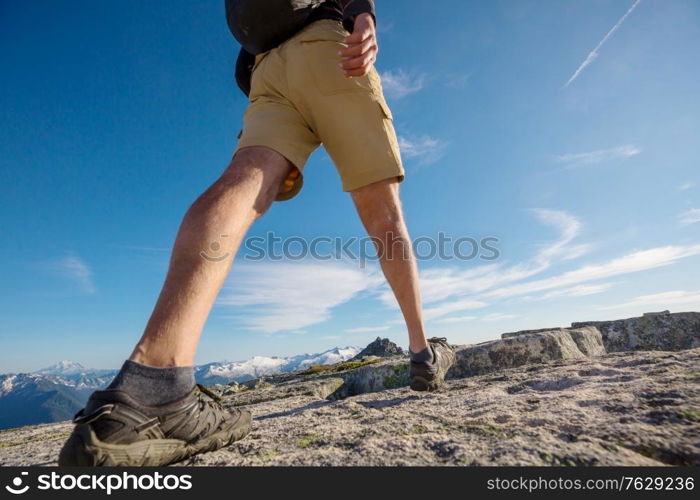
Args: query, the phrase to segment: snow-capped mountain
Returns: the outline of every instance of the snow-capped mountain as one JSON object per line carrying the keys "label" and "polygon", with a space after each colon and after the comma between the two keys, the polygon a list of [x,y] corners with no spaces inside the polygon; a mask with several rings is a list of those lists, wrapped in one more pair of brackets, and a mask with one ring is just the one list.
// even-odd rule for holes
{"label": "snow-capped mountain", "polygon": [[33,373],[48,375],[74,375],[83,372],[87,371],[83,366],[76,362],[68,360],[63,360],[49,367],[39,370]]}
{"label": "snow-capped mountain", "polygon": [[[0,375],[0,429],[66,420],[71,418],[85,403],[91,392],[106,387],[118,370],[88,369],[75,362],[65,360],[51,366],[31,373],[8,374]],[[236,381],[241,382],[262,376],[304,369],[312,365],[321,364],[331,364],[347,360],[356,355],[361,349],[354,347],[331,349],[321,353],[278,358],[259,356],[243,361],[233,362],[218,362],[195,366],[195,377],[197,382],[206,385]]]}
{"label": "snow-capped mountain", "polygon": [[269,357],[257,356],[245,361],[231,362],[219,362],[196,366],[195,371],[195,377],[199,383],[206,385],[234,381],[241,382],[262,376],[295,371],[305,369],[312,365],[325,364],[332,364],[344,361],[356,355],[361,349],[354,347],[345,347],[343,348],[334,348],[318,354],[304,354],[291,357]]}

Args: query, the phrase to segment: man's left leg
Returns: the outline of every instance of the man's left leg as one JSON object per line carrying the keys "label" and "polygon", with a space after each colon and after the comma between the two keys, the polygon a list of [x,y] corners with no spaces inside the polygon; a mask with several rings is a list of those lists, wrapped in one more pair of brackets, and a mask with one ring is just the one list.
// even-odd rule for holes
{"label": "man's left leg", "polygon": [[405,222],[399,196],[399,183],[395,178],[379,181],[352,191],[351,195],[362,222],[369,235],[379,246],[378,251],[382,270],[398,302],[408,328],[410,352],[419,353],[428,347],[424,331],[421,298],[416,260],[413,254],[410,237]]}
{"label": "man's left leg", "polygon": [[412,389],[420,391],[429,391],[439,389],[448,370],[454,362],[454,352],[444,339],[433,338],[426,341],[424,329],[418,271],[415,257],[403,214],[399,194],[399,181],[395,178],[390,178],[350,191],[359,215],[368,233],[378,247],[379,260],[384,274],[397,300],[407,325],[411,358],[410,383]]}

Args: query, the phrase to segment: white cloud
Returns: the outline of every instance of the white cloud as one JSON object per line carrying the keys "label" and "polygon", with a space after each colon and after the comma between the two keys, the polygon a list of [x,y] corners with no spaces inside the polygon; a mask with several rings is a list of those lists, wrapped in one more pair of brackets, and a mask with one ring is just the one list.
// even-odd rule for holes
{"label": "white cloud", "polygon": [[481,318],[482,321],[489,322],[493,322],[509,320],[518,317],[515,315],[503,313],[491,313]]}
{"label": "white cloud", "polygon": [[589,285],[578,285],[571,287],[562,289],[554,290],[537,297],[523,297],[524,300],[547,300],[557,298],[564,298],[588,296],[604,292],[610,289],[614,285],[611,283],[601,283],[603,284]]}
{"label": "white cloud", "polygon": [[458,316],[452,317],[444,318],[436,320],[437,323],[452,324],[469,322],[478,318],[475,316]]}
{"label": "white cloud", "polygon": [[536,209],[532,211],[539,219],[544,224],[553,227],[559,231],[560,236],[558,240],[551,244],[546,245],[536,256],[534,260],[542,265],[548,265],[553,259],[558,257],[566,260],[570,260],[579,256],[585,253],[586,249],[580,245],[572,248],[569,243],[580,234],[582,228],[582,224],[579,219],[564,211],[543,209]]}
{"label": "white cloud", "polygon": [[97,292],[96,286],[93,281],[93,274],[91,269],[87,263],[76,255],[70,254],[62,258],[48,263],[48,268],[52,271],[69,279],[78,284],[82,291],[87,294],[93,294]]}
{"label": "white cloud", "polygon": [[490,299],[509,297],[548,290],[611,277],[643,271],[671,264],[684,258],[700,254],[700,245],[683,245],[659,247],[635,252],[613,259],[602,264],[584,266],[577,269],[553,277],[531,281],[500,288],[488,292],[482,295]]}
{"label": "white cloud", "polygon": [[396,71],[386,71],[381,74],[382,85],[384,92],[389,98],[400,99],[417,92],[423,89],[425,79],[425,75],[421,73],[416,74],[400,69]]}
{"label": "white cloud", "polygon": [[445,86],[449,88],[458,89],[464,88],[467,84],[471,76],[471,73],[457,73],[453,74],[447,75],[446,74],[444,82]]}
{"label": "white cloud", "polygon": [[686,225],[692,224],[700,222],[700,209],[691,209],[679,215],[679,220],[681,224]]}
{"label": "white cloud", "polygon": [[[565,212],[539,209],[532,211],[540,221],[557,229],[558,236],[554,241],[542,246],[534,257],[526,261],[510,265],[500,264],[487,264],[464,270],[457,267],[433,268],[421,272],[420,276],[426,321],[444,320],[449,323],[450,314],[476,309],[492,305],[506,298],[518,297],[526,301],[549,299],[560,297],[578,297],[602,293],[608,290],[613,283],[590,284],[589,282],[640,272],[672,264],[680,260],[700,254],[700,245],[688,245],[666,246],[631,252],[598,264],[581,265],[573,270],[545,278],[535,278],[555,264],[566,262],[588,250],[590,245],[576,244],[574,240],[582,232],[582,225],[579,219]],[[396,303],[390,291],[384,290],[380,297],[385,304],[396,308]]]}
{"label": "white cloud", "polygon": [[361,293],[376,288],[385,282],[377,271],[364,270],[344,263],[280,262],[251,265],[241,265],[234,268],[230,283],[223,290],[217,304],[223,307],[234,308],[238,318],[248,329],[269,333],[302,329],[307,326],[323,322],[330,318],[332,308],[351,300]]}
{"label": "white cloud", "polygon": [[422,165],[434,163],[440,159],[443,155],[447,144],[443,141],[426,135],[413,137],[400,136],[398,140],[402,156],[407,159],[417,160]]}
{"label": "white cloud", "polygon": [[432,320],[451,313],[482,308],[488,306],[488,304],[481,301],[470,299],[463,299],[441,304],[437,306],[429,307],[424,309],[424,318],[428,321]]}
{"label": "white cloud", "polygon": [[613,148],[580,153],[571,153],[559,155],[555,158],[557,162],[565,164],[565,169],[579,168],[584,166],[596,164],[629,158],[637,155],[641,153],[641,149],[632,144],[628,144]]}
{"label": "white cloud", "polygon": [[391,32],[394,28],[394,26],[395,26],[393,22],[381,21],[378,20],[377,27],[377,32],[378,34],[382,34]]}
{"label": "white cloud", "polygon": [[597,58],[602,47],[607,41],[620,27],[627,18],[638,6],[641,0],[636,0],[622,17],[608,32],[603,38],[589,54],[569,79],[564,86],[564,88],[568,87],[582,72],[587,67]]}
{"label": "white cloud", "polygon": [[612,310],[632,307],[655,306],[666,308],[671,305],[692,304],[697,307],[700,307],[700,291],[671,291],[654,294],[639,296],[628,302],[611,306],[607,306],[598,308],[602,310]]}
{"label": "white cloud", "polygon": [[345,329],[345,333],[355,334],[356,333],[367,333],[384,331],[389,330],[390,326],[376,326],[374,327],[359,327],[355,328]]}
{"label": "white cloud", "polygon": [[685,191],[690,189],[694,187],[694,184],[689,182],[681,185],[677,188],[681,191]]}
{"label": "white cloud", "polygon": [[[571,245],[572,240],[582,231],[582,223],[575,217],[563,211],[537,209],[531,211],[543,223],[556,229],[559,236],[552,242],[542,246],[532,259],[522,263],[506,266],[499,264],[486,264],[470,269],[463,270],[454,267],[429,269],[421,273],[421,293],[425,304],[437,304],[425,309],[426,319],[433,320],[451,313],[480,308],[490,304],[479,295],[495,287],[519,281],[533,276],[544,271],[558,260],[568,260],[582,254],[582,245]],[[385,304],[395,308],[395,300],[389,290],[380,295]]]}

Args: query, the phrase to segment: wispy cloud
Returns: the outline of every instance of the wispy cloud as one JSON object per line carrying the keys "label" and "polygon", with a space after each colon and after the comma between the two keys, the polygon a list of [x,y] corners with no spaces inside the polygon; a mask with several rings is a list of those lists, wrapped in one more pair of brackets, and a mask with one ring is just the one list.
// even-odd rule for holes
{"label": "wispy cloud", "polygon": [[386,71],[381,74],[382,86],[387,97],[395,99],[400,99],[420,91],[423,89],[426,76],[421,73],[412,73],[401,69],[394,71]]}
{"label": "wispy cloud", "polygon": [[474,316],[458,316],[452,317],[444,318],[436,320],[437,323],[450,324],[462,323],[474,321],[478,317]]}
{"label": "wispy cloud", "polygon": [[[488,306],[490,302],[484,295],[487,291],[535,276],[547,269],[555,262],[568,260],[584,254],[583,245],[573,245],[572,242],[582,229],[582,224],[579,219],[563,211],[540,209],[536,209],[531,211],[542,223],[557,230],[558,236],[553,242],[541,245],[533,257],[527,261],[507,266],[500,264],[487,264],[474,268],[465,270],[452,267],[430,269],[421,273],[421,290],[424,302],[429,305],[425,310],[426,320],[434,320],[453,313],[476,309]],[[386,305],[396,304],[390,291],[385,291],[381,297]]]}
{"label": "wispy cloud", "polygon": [[536,297],[523,297],[523,300],[531,301],[538,300],[546,300],[560,298],[582,297],[602,293],[610,289],[613,285],[613,283],[600,283],[602,284],[588,285],[578,285],[571,287],[552,291]]}
{"label": "wispy cloud", "polygon": [[345,333],[355,334],[358,333],[364,333],[379,332],[389,330],[390,326],[375,326],[373,327],[359,327],[355,328],[345,329]]}
{"label": "wispy cloud", "polygon": [[377,32],[378,34],[382,34],[391,32],[394,29],[395,23],[390,21],[388,22],[384,20],[385,21],[378,21],[377,26]]}
{"label": "wispy cloud", "polygon": [[481,318],[482,321],[488,322],[492,322],[503,321],[516,318],[518,316],[514,315],[505,313],[491,313]]}
{"label": "wispy cloud", "polygon": [[641,1],[642,0],[636,0],[627,11],[613,27],[608,32],[603,38],[589,54],[569,79],[564,86],[564,88],[568,87],[589,65],[593,63],[598,56],[602,47],[608,40],[620,27],[631,13],[635,10]]}
{"label": "wispy cloud", "polygon": [[578,257],[587,252],[588,247],[583,245],[578,245],[572,246],[571,243],[580,233],[582,228],[581,220],[566,212],[558,210],[542,209],[534,209],[532,211],[542,223],[558,230],[560,235],[559,239],[550,244],[544,245],[535,257],[534,261],[541,265],[547,266],[554,258],[560,258],[563,260],[570,260]]}
{"label": "wispy cloud", "polygon": [[460,89],[465,87],[469,81],[471,77],[471,73],[454,73],[445,76],[444,85],[449,88],[456,89]]}
{"label": "wispy cloud", "polygon": [[492,299],[510,297],[549,290],[612,277],[644,271],[668,265],[688,257],[700,254],[700,245],[680,245],[651,248],[651,249],[633,252],[600,264],[592,265],[587,265],[571,271],[551,277],[503,287],[489,291],[481,296]]}
{"label": "wispy cloud", "polygon": [[253,265],[240,265],[234,270],[231,284],[226,286],[217,302],[218,306],[232,310],[235,314],[234,318],[248,329],[268,333],[296,330],[328,320],[331,316],[331,309],[351,300],[361,293],[382,285],[384,281],[378,272],[342,263],[279,262]]}
{"label": "wispy cloud", "polygon": [[441,304],[436,306],[430,307],[424,309],[424,316],[427,321],[449,314],[457,312],[482,308],[488,306],[486,302],[470,299],[462,299],[459,300]]}
{"label": "wispy cloud", "polygon": [[677,188],[681,191],[685,191],[690,189],[694,187],[694,184],[689,182],[687,183],[682,184]]}
{"label": "wispy cloud", "polygon": [[667,292],[639,296],[628,302],[610,306],[601,307],[600,310],[609,310],[648,306],[652,306],[667,307],[673,305],[691,304],[700,308],[700,291],[669,291]]}
{"label": "wispy cloud", "polygon": [[78,285],[85,294],[93,294],[98,291],[93,281],[93,274],[91,269],[85,261],[73,254],[68,254],[67,256],[48,263],[48,267],[51,271],[56,273],[69,279]]}
{"label": "wispy cloud", "polygon": [[443,141],[426,135],[413,137],[400,136],[398,139],[402,156],[406,159],[417,160],[420,164],[424,165],[433,163],[439,160],[443,155],[447,144]]}
{"label": "wispy cloud", "polygon": [[695,209],[691,209],[679,215],[679,220],[681,224],[686,225],[692,224],[700,222],[700,209],[696,208]]}
{"label": "wispy cloud", "polygon": [[558,163],[565,164],[565,169],[570,169],[617,160],[629,158],[637,155],[641,153],[641,149],[633,144],[629,144],[613,148],[579,153],[569,153],[556,156],[555,158]]}
{"label": "wispy cloud", "polygon": [[[506,299],[515,298],[526,301],[549,299],[560,297],[578,297],[602,293],[609,289],[614,283],[591,283],[598,281],[645,271],[669,265],[693,256],[700,255],[700,244],[666,246],[634,251],[600,263],[582,265],[572,270],[544,278],[537,277],[555,265],[569,262],[583,254],[591,246],[575,242],[584,227],[579,219],[564,211],[539,209],[531,211],[541,222],[556,229],[558,236],[552,241],[541,246],[534,256],[527,260],[513,264],[486,264],[466,270],[456,267],[432,268],[421,272],[421,290],[425,306],[425,318],[429,321],[451,322],[449,315],[495,305]],[[380,297],[385,304],[395,308],[395,301],[390,291],[384,290]]]}

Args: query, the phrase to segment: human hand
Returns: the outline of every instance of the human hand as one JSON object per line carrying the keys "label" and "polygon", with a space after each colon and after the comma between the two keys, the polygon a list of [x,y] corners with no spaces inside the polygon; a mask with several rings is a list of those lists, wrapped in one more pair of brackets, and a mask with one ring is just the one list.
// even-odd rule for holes
{"label": "human hand", "polygon": [[354,30],[350,36],[346,37],[344,41],[348,46],[338,52],[344,60],[339,64],[346,77],[362,76],[368,73],[376,60],[378,49],[375,24],[372,15],[368,13],[359,14],[355,19]]}

